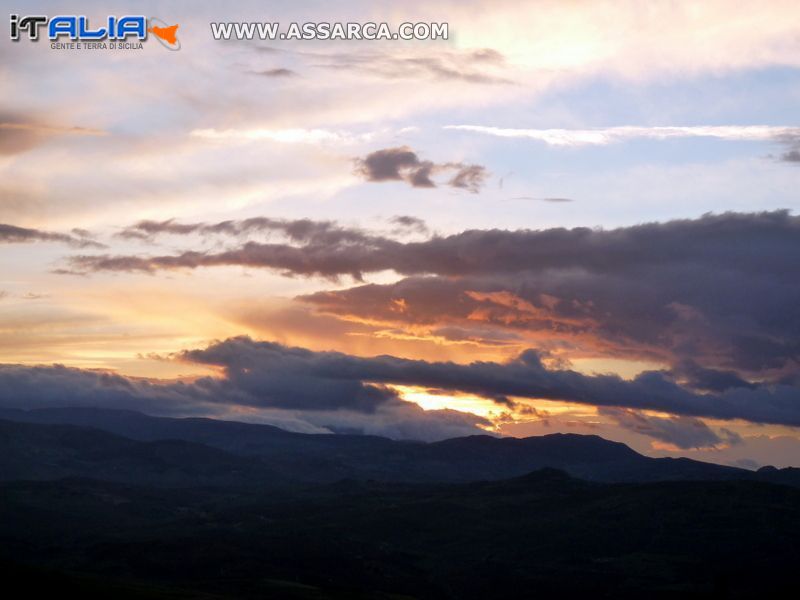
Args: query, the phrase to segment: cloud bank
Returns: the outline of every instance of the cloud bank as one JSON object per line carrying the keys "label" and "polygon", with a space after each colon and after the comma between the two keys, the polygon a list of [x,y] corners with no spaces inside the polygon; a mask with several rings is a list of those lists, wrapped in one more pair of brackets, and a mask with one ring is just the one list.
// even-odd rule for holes
{"label": "cloud bank", "polygon": [[[514,408],[519,399],[548,399],[618,409],[609,413],[622,425],[684,447],[698,447],[722,442],[690,418],[741,419],[753,422],[800,426],[800,405],[797,386],[765,385],[748,389],[738,388],[715,394],[697,393],[681,385],[668,371],[648,371],[629,381],[613,375],[587,375],[565,368],[546,368],[541,353],[528,349],[507,363],[479,361],[467,364],[413,360],[390,356],[361,357],[335,352],[318,352],[240,336],[176,354],[174,359],[220,368],[220,377],[202,377],[190,382],[171,382],[134,379],[108,373],[55,366],[46,367],[0,366],[0,405],[8,407],[81,406],[112,406],[159,414],[228,414],[233,411],[263,411],[262,416],[288,413],[316,424],[336,413],[340,428],[350,419],[352,423],[390,423],[396,417],[408,425],[417,420],[431,438],[438,424],[451,436],[455,422],[465,432],[489,421],[473,415],[455,415],[448,411],[424,411],[398,397],[391,385],[413,385],[451,393],[464,392],[493,400],[501,412]],[[665,411],[678,418],[639,418],[631,410]],[[691,424],[692,437],[683,431]]]}
{"label": "cloud bank", "polygon": [[160,234],[268,232],[288,238],[276,242],[248,241],[220,251],[189,251],[170,256],[80,255],[69,258],[72,271],[154,272],[217,266],[264,268],[292,276],[351,277],[361,281],[365,274],[391,270],[404,277],[395,283],[363,285],[302,296],[299,301],[316,310],[345,319],[367,321],[400,328],[411,327],[463,337],[508,339],[511,332],[539,348],[586,356],[604,356],[666,363],[700,391],[743,386],[756,381],[785,382],[797,378],[800,366],[800,218],[785,211],[763,213],[732,213],[613,229],[477,230],[407,242],[328,222],[257,219],[186,225],[173,222],[143,222],[123,231],[123,235],[148,237]]}
{"label": "cloud bank", "polygon": [[[488,420],[472,414],[450,410],[424,411],[416,405],[399,399],[388,389],[362,383],[354,379],[331,378],[319,373],[308,379],[296,371],[291,371],[292,365],[302,367],[301,349],[284,348],[271,357],[261,355],[265,362],[257,366],[257,373],[245,373],[232,357],[230,367],[223,378],[203,378],[187,383],[130,378],[108,372],[76,369],[58,365],[44,366],[0,365],[0,407],[28,409],[55,407],[98,407],[134,410],[157,416],[202,416],[268,423],[290,430],[311,433],[358,433],[385,436],[398,439],[417,439],[431,441],[486,432],[478,426],[492,425]],[[225,348],[211,348],[186,355],[203,361],[218,360]],[[288,366],[290,372],[280,372]]]}
{"label": "cloud bank", "polygon": [[639,411],[628,409],[603,407],[599,410],[600,414],[609,417],[622,427],[637,434],[644,435],[673,446],[682,450],[712,448],[717,448],[722,445],[738,445],[743,443],[742,437],[735,433],[723,427],[718,434],[701,420],[693,417],[679,416],[651,416]]}

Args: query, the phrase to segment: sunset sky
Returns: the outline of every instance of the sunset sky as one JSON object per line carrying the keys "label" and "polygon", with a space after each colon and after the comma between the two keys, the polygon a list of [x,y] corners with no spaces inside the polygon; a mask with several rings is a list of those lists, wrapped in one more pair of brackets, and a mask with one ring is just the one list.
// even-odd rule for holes
{"label": "sunset sky", "polygon": [[[743,467],[800,465],[800,6],[795,0],[763,2],[560,1],[544,2],[79,2],[25,2],[24,14],[84,14],[101,23],[109,14],[143,14],[177,25],[181,51],[171,52],[150,39],[140,51],[58,50],[45,40],[12,42],[4,35],[0,53],[0,406],[26,408],[91,405],[134,409],[156,415],[201,415],[269,423],[302,432],[355,432],[428,440],[478,433],[518,436],[563,432],[597,434],[653,456],[686,456]],[[448,22],[449,41],[216,41],[210,34],[210,21],[343,21]]]}

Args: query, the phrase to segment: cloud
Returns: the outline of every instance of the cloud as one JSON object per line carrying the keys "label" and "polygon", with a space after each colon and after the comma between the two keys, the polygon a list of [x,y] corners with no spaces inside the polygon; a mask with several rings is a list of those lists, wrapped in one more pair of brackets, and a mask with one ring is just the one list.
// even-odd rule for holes
{"label": "cloud", "polygon": [[757,386],[741,378],[736,372],[704,368],[691,359],[687,359],[673,367],[673,373],[682,379],[686,385],[694,389],[715,392],[719,392],[735,388],[744,388],[753,389]]}
{"label": "cloud", "polygon": [[788,151],[781,155],[781,159],[785,162],[800,163],[800,149],[794,149],[789,151]]}
{"label": "cloud", "polygon": [[437,82],[451,82],[482,85],[513,84],[512,80],[505,75],[507,65],[503,54],[491,48],[483,48],[458,51],[439,51],[434,54],[426,53],[403,54],[396,51],[390,52],[375,52],[363,51],[356,53],[337,52],[328,54],[320,53],[296,53],[310,62],[312,67],[341,72],[345,71],[390,80],[431,80]]}
{"label": "cloud", "polygon": [[104,136],[106,132],[96,129],[81,127],[52,125],[34,122],[27,118],[14,115],[0,115],[0,155],[12,155],[21,153],[40,145],[53,137],[65,135],[90,136]]}
{"label": "cloud", "polygon": [[[407,277],[398,282],[310,294],[300,298],[322,312],[399,327],[479,326],[520,333],[536,345],[559,348],[573,355],[614,357],[668,363],[699,389],[712,390],[745,385],[748,377],[777,380],[797,370],[800,353],[798,321],[800,283],[793,274],[800,256],[800,219],[783,212],[744,215],[730,214],[608,230],[556,229],[533,232],[475,231],[403,246],[415,271],[427,275]],[[398,260],[392,265],[402,273],[407,264]]]}
{"label": "cloud", "polygon": [[336,131],[319,128],[308,129],[302,128],[272,129],[265,128],[225,129],[206,128],[204,129],[193,129],[190,133],[191,137],[217,142],[239,142],[270,141],[291,144],[336,145],[346,145],[368,140],[372,134],[355,134],[345,131]]}
{"label": "cloud", "polygon": [[[133,410],[161,416],[207,416],[268,423],[296,431],[319,433],[359,433],[431,441],[486,432],[478,426],[490,426],[490,421],[476,415],[448,410],[423,411],[418,405],[400,400],[390,391],[363,384],[355,379],[333,378],[317,371],[308,381],[298,372],[291,371],[294,360],[314,362],[314,355],[303,355],[303,350],[278,347],[271,360],[262,349],[257,356],[222,359],[219,353],[226,351],[222,345],[187,355],[187,359],[223,361],[229,364],[224,378],[204,378],[187,383],[130,378],[107,372],[77,369],[57,365],[45,366],[0,365],[0,407],[29,409],[53,407],[86,406]],[[253,364],[258,374],[242,371],[244,363]],[[355,389],[355,398],[347,395]],[[289,366],[290,372],[281,372]]]}
{"label": "cloud", "polygon": [[295,71],[285,68],[275,68],[259,71],[254,71],[253,74],[260,75],[265,77],[274,78],[281,78],[294,77],[298,75]]}
{"label": "cloud", "polygon": [[490,345],[498,346],[513,345],[517,346],[524,342],[524,338],[520,335],[514,332],[504,331],[488,327],[475,327],[443,326],[430,329],[430,334],[436,337],[440,337],[446,340],[456,342],[468,342],[483,345]]}
{"label": "cloud", "polygon": [[466,189],[474,193],[478,193],[483,185],[487,175],[486,169],[478,165],[466,165],[459,167],[457,172],[447,184],[453,187]]}
{"label": "cloud", "polygon": [[[668,363],[707,390],[709,373],[688,372],[685,361],[691,360],[704,369],[735,372],[741,380],[778,380],[798,371],[800,360],[800,281],[796,275],[800,257],[800,218],[785,211],[763,213],[731,213],[612,229],[474,230],[417,241],[401,241],[328,222],[255,220],[192,225],[191,231],[242,231],[262,227],[289,237],[287,242],[248,242],[220,251],[188,251],[174,255],[150,256],[78,255],[68,260],[75,272],[175,270],[228,265],[271,269],[288,275],[362,278],[367,273],[393,270],[406,278],[393,284],[367,285],[303,296],[299,299],[321,311],[344,318],[367,319],[398,327],[417,325],[491,328],[519,333],[534,345],[552,349],[557,345],[579,355],[612,357]],[[135,226],[137,231],[182,231],[183,225],[168,223]]]}
{"label": "cloud", "polygon": [[[531,139],[543,142],[550,146],[563,147],[603,146],[638,139],[660,140],[694,138],[710,138],[731,141],[748,141],[771,142],[784,146],[788,149],[778,157],[779,161],[793,163],[800,162],[800,127],[788,126],[658,126],[652,127],[632,126],[586,129],[538,129],[508,128],[474,125],[445,125],[444,129],[470,132],[506,138]],[[542,200],[559,202],[570,200],[557,198],[543,198]],[[535,199],[523,197],[517,199]]]}
{"label": "cloud", "polygon": [[292,242],[341,243],[368,242],[372,237],[362,230],[352,227],[344,227],[332,221],[316,221],[309,219],[275,219],[267,217],[255,217],[242,220],[228,220],[211,223],[202,222],[190,223],[181,223],[171,219],[162,221],[142,220],[121,230],[116,236],[126,239],[137,239],[151,241],[162,235],[186,235],[197,234],[202,236],[221,235],[240,237],[255,233],[280,235]]}
{"label": "cloud", "polygon": [[356,161],[356,172],[366,180],[374,182],[397,181],[405,181],[413,187],[424,188],[433,188],[437,185],[432,178],[435,174],[448,171],[455,171],[454,175],[447,181],[447,185],[457,188],[466,189],[473,193],[478,193],[487,176],[486,168],[479,165],[469,165],[461,163],[436,163],[426,160],[420,160],[416,153],[406,146],[390,148],[375,151]]}
{"label": "cloud", "polygon": [[192,350],[181,353],[180,358],[185,361],[224,368],[225,378],[221,380],[201,379],[201,385],[217,388],[221,397],[238,398],[241,404],[305,410],[339,409],[343,408],[370,413],[381,404],[397,398],[396,394],[388,388],[365,383],[358,377],[342,377],[330,371],[339,363],[345,366],[345,356],[332,353],[317,353],[301,348],[291,348],[273,343],[254,343],[248,338],[232,338],[200,350]]}
{"label": "cloud", "polygon": [[[795,262],[800,218],[790,215],[787,210],[759,213],[729,213],[605,230],[588,228],[529,230],[470,230],[444,237],[436,236],[425,241],[404,243],[358,230],[340,227],[331,222],[306,220],[286,221],[259,218],[242,221],[226,221],[210,226],[204,224],[182,225],[171,222],[142,222],[133,228],[180,233],[188,231],[240,231],[248,229],[281,229],[297,241],[309,242],[309,248],[263,244],[250,245],[218,255],[206,254],[182,266],[180,256],[144,259],[144,268],[162,268],[221,264],[244,264],[279,269],[290,269],[271,250],[292,254],[292,249],[304,252],[306,265],[295,274],[341,275],[356,272],[366,273],[390,269],[405,275],[429,273],[450,276],[480,275],[526,271],[542,272],[554,269],[580,269],[601,274],[624,274],[641,268],[683,264],[689,262],[755,273],[772,272],[784,279]],[[327,264],[329,255],[337,255],[334,264]],[[747,246],[740,242],[749,237]]]}
{"label": "cloud", "polygon": [[626,429],[639,434],[644,435],[682,449],[716,448],[721,445],[735,445],[743,443],[741,436],[723,427],[719,433],[714,432],[708,425],[701,420],[693,417],[677,416],[671,416],[665,417],[648,415],[642,412],[630,409],[613,408],[603,407],[598,412],[602,415],[612,418],[617,424]]}
{"label": "cloud", "polygon": [[416,154],[409,147],[399,147],[380,150],[371,153],[364,158],[358,161],[358,171],[366,180],[379,182],[394,180],[407,180],[416,187],[435,187],[428,177],[434,164],[428,161],[422,163]]}
{"label": "cloud", "polygon": [[222,368],[226,377],[220,380],[202,379],[197,382],[213,397],[235,399],[242,404],[306,409],[347,408],[367,413],[384,403],[396,402],[396,396],[386,384],[409,385],[480,395],[504,406],[513,406],[512,397],[569,401],[582,404],[662,411],[679,415],[744,420],[800,426],[800,404],[792,401],[797,395],[797,388],[789,386],[760,386],[753,389],[737,389],[718,394],[698,394],[680,385],[669,373],[658,371],[644,372],[631,381],[612,375],[586,375],[567,369],[545,367],[542,353],[528,349],[507,363],[477,362],[466,364],[405,359],[387,355],[365,358],[334,352],[317,352],[239,337],[215,343],[204,349],[185,351],[177,356],[181,360]]}
{"label": "cloud", "polygon": [[393,232],[401,233],[409,231],[424,234],[428,234],[429,230],[427,225],[424,220],[417,217],[405,215],[397,215],[388,220],[389,222],[397,226]]}
{"label": "cloud", "polygon": [[[17,296],[24,300],[37,300],[49,297],[47,294],[40,294],[31,292],[27,292],[27,293]],[[11,297],[10,293],[4,290],[0,290],[0,300],[2,300]]]}
{"label": "cloud", "polygon": [[[547,368],[542,353],[529,349],[506,363],[479,361],[467,364],[404,359],[386,355],[365,358],[336,352],[320,352],[242,337],[216,342],[205,348],[179,352],[174,359],[219,368],[221,377],[202,377],[190,382],[155,381],[127,378],[114,374],[61,367],[28,367],[7,364],[0,367],[0,405],[18,407],[61,406],[114,406],[151,412],[196,413],[241,409],[293,411],[297,414],[331,414],[357,415],[362,423],[374,414],[378,420],[396,412],[413,410],[388,385],[408,385],[476,395],[495,401],[501,411],[515,408],[515,398],[558,400],[595,406],[657,411],[689,417],[703,417],[800,426],[800,405],[796,402],[798,389],[791,386],[760,386],[754,389],[736,389],[717,394],[698,394],[680,385],[666,372],[650,371],[628,381],[613,375],[587,375],[565,368]],[[678,420],[677,425],[656,421],[648,426],[663,437],[690,422]],[[473,425],[485,423],[474,419]]]}
{"label": "cloud", "polygon": [[110,372],[76,369],[59,365],[47,366],[29,366],[5,364],[0,366],[0,406],[8,408],[23,408],[28,409],[71,406],[95,406],[139,410],[161,414],[197,414],[197,409],[203,405],[202,397],[191,393],[197,389],[190,385],[176,384],[162,385],[145,380],[124,377]]}
{"label": "cloud", "polygon": [[474,125],[447,125],[443,129],[480,133],[499,137],[532,139],[544,142],[549,145],[567,147],[597,145],[606,145],[636,139],[653,139],[657,140],[702,137],[739,141],[780,141],[788,137],[800,137],[800,128],[787,126],[678,126],[656,127],[626,126],[591,129],[537,129],[503,128]]}
{"label": "cloud", "polygon": [[348,434],[379,435],[397,439],[407,439],[433,441],[478,434],[485,435],[493,435],[489,431],[479,428],[492,426],[489,420],[470,413],[452,410],[424,410],[410,402],[399,402],[387,406],[370,415],[338,412],[332,413],[310,414],[306,413],[303,417],[308,422],[317,423],[326,430],[333,433]]}
{"label": "cloud", "polygon": [[105,246],[93,240],[88,237],[88,232],[80,232],[80,235],[71,235],[67,234],[50,232],[37,229],[19,227],[13,225],[0,223],[0,243],[17,243],[42,242],[56,242],[65,243],[73,247],[86,248],[92,247],[97,248],[104,248]]}
{"label": "cloud", "polygon": [[790,163],[800,163],[800,134],[794,133],[796,134],[783,136],[779,141],[786,147],[786,151],[779,156],[779,160]]}
{"label": "cloud", "polygon": [[530,200],[546,202],[551,203],[567,203],[575,201],[569,198],[559,197],[540,197],[522,196],[511,198],[513,200]]}

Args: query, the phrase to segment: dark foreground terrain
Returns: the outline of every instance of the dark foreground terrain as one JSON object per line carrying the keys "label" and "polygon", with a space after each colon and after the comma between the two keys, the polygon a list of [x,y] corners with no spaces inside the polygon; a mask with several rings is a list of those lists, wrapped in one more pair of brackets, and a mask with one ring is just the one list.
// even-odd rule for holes
{"label": "dark foreground terrain", "polygon": [[[88,413],[77,411],[66,415],[21,413],[13,421],[0,421],[0,573],[7,587],[18,583],[27,594],[77,595],[82,598],[494,598],[557,597],[658,598],[745,598],[795,594],[800,560],[800,497],[796,470],[767,470],[755,473],[689,461],[659,461],[641,456],[624,446],[589,436],[548,436],[519,441],[469,437],[436,444],[414,444],[351,436],[303,436],[257,426],[244,426],[199,420],[157,420],[141,415],[126,420],[111,412],[92,413],[94,423],[73,424]],[[486,477],[493,460],[502,479]]]}

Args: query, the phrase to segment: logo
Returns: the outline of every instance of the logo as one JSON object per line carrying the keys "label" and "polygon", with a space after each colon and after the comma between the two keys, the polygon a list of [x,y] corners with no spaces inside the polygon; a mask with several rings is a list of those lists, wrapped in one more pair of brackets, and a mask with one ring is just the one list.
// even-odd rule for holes
{"label": "logo", "polygon": [[149,20],[162,24],[162,26],[153,26],[148,29],[148,31],[154,34],[159,42],[166,48],[173,51],[179,50],[181,47],[180,41],[176,38],[176,33],[179,26],[178,24],[168,26],[163,20],[154,17]]}
{"label": "logo", "polygon": [[177,36],[178,24],[170,25],[156,17],[147,18],[140,15],[108,16],[105,21],[97,25],[90,23],[88,17],[81,15],[62,15],[51,17],[40,15],[21,16],[16,14],[10,14],[10,39],[15,42],[25,37],[31,41],[38,41],[41,35],[46,36],[54,49],[141,49],[151,32],[163,47],[173,51],[181,49],[181,45]]}

